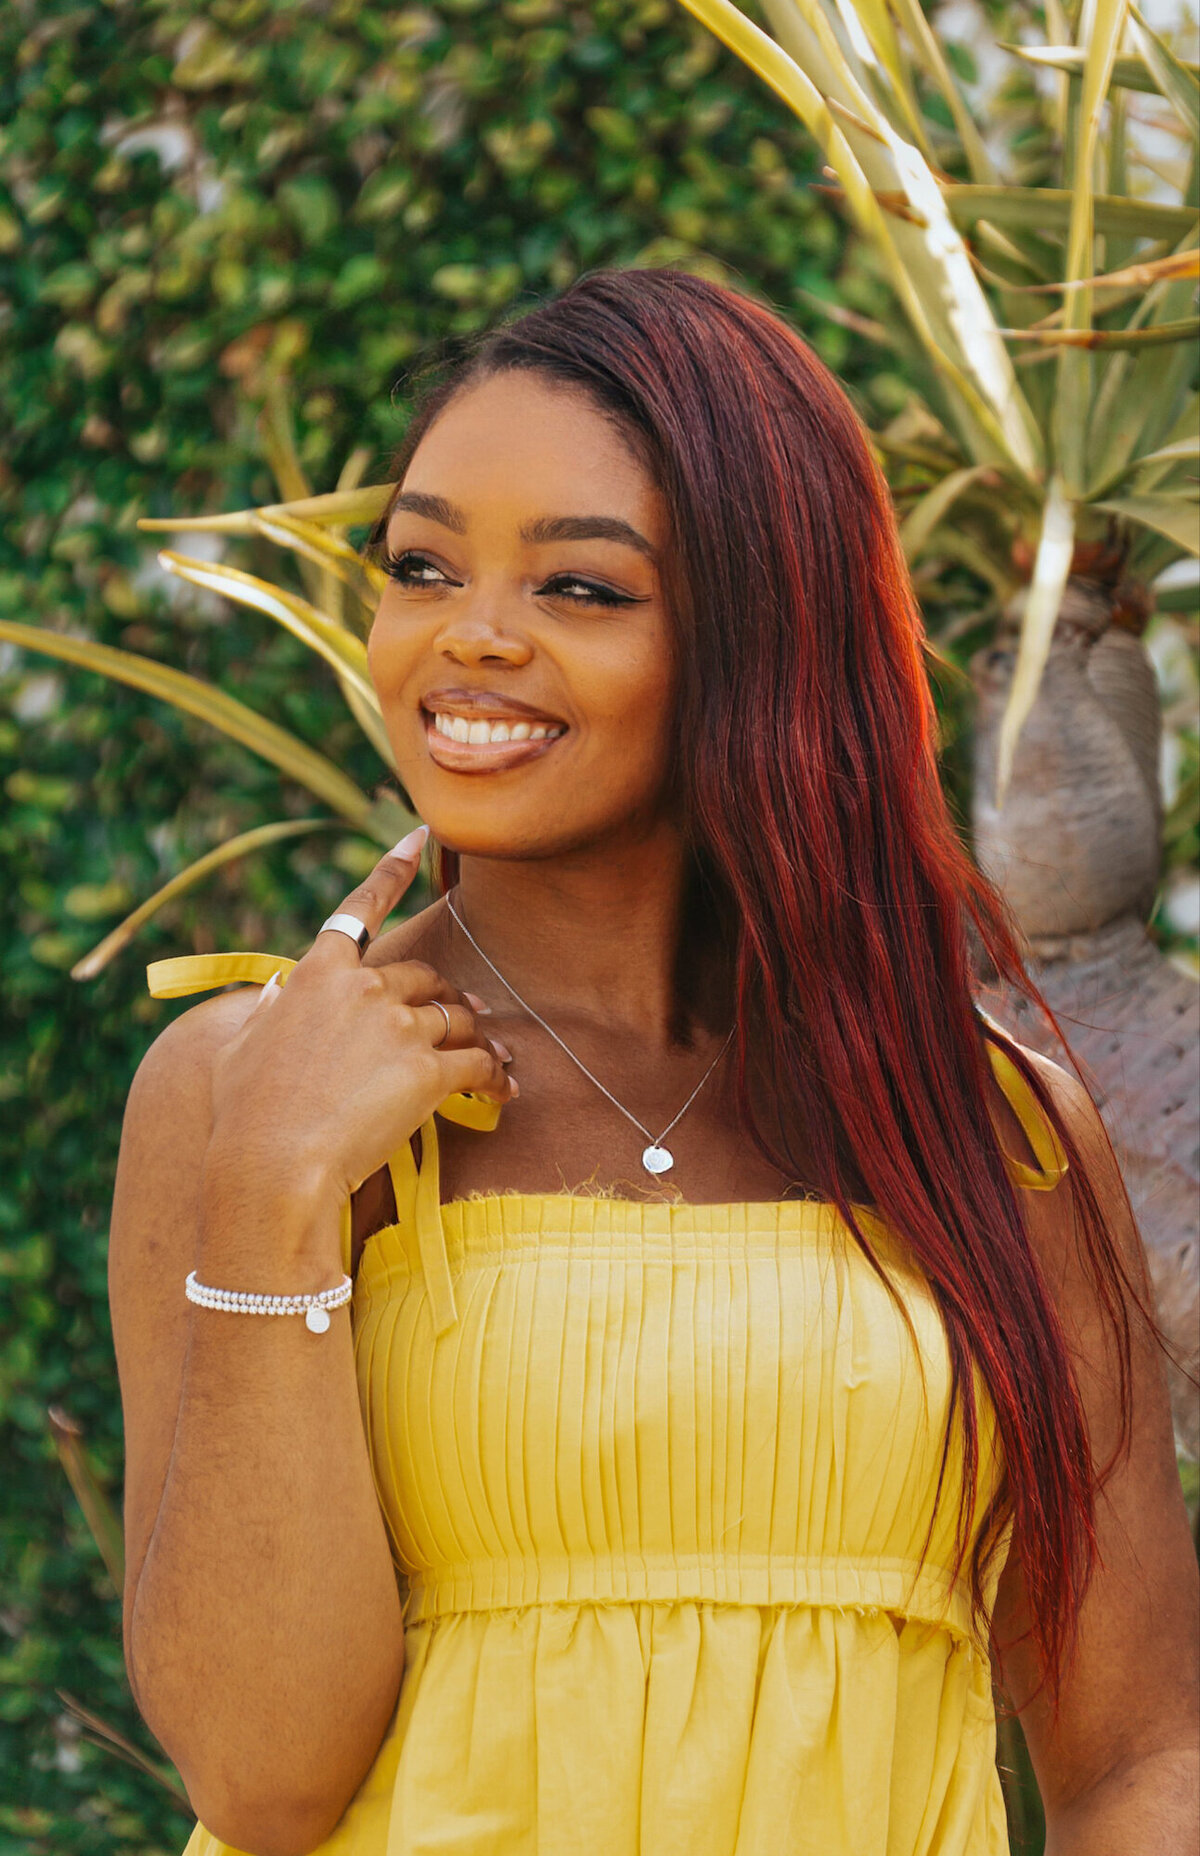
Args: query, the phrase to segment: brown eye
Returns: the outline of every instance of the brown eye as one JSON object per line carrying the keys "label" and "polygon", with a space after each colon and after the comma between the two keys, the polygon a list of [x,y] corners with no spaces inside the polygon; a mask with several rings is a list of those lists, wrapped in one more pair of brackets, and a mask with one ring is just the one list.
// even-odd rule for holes
{"label": "brown eye", "polygon": [[438,581],[421,577],[418,570],[425,569],[440,576],[440,569],[426,557],[412,550],[395,553],[386,549],[381,557],[381,564],[388,576],[402,585],[417,587],[447,584],[443,575]]}
{"label": "brown eye", "polygon": [[622,595],[607,587],[568,575],[559,575],[549,582],[539,591],[547,596],[567,599],[578,605],[601,605],[613,607],[637,603],[631,596]]}

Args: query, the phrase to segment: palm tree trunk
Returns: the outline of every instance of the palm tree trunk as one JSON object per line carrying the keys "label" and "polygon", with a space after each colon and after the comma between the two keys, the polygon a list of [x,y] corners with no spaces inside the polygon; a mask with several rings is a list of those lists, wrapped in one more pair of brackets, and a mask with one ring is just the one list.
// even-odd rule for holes
{"label": "palm tree trunk", "polygon": [[[1148,1253],[1162,1327],[1185,1370],[1168,1368],[1178,1442],[1194,1459],[1200,1452],[1200,1396],[1193,1381],[1200,1375],[1200,991],[1195,980],[1163,955],[1145,930],[1159,879],[1162,811],[1159,778],[1161,711],[1154,671],[1139,637],[1145,618],[1123,600],[1122,589],[1080,578],[1069,581],[1039,695],[1018,744],[1011,784],[1001,810],[994,803],[997,732],[1012,673],[1019,608],[1010,611],[993,647],[977,654],[971,666],[977,697],[973,823],[978,864],[1001,888],[1028,942],[1028,969],[1059,1017],[1113,1141]],[[1062,1048],[1019,997],[992,979],[980,1002],[1024,1043],[1062,1061]]]}

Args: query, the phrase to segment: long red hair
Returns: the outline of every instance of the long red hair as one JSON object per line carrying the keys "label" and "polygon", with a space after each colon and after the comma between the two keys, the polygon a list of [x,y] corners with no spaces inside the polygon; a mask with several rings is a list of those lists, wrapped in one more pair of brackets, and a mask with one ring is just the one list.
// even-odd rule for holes
{"label": "long red hair", "polygon": [[[672,543],[665,590],[680,636],[678,800],[694,855],[695,895],[729,947],[735,974],[737,1095],[752,1139],[786,1177],[805,1177],[833,1203],[867,1257],[881,1269],[854,1207],[869,1204],[904,1241],[928,1282],[945,1322],[953,1379],[942,1474],[956,1425],[964,1456],[958,1571],[967,1557],[978,1612],[990,1559],[1011,1516],[1026,1581],[1034,1642],[1048,1688],[1056,1695],[1095,1558],[1094,1498],[1106,1469],[1097,1468],[1063,1332],[987,1107],[989,1068],[981,1034],[1003,1044],[1054,1127],[1069,1160],[1081,1247],[1115,1335],[1127,1445],[1131,1307],[1141,1308],[1070,1128],[1021,1049],[978,1018],[979,952],[1061,1028],[1022,966],[1017,933],[1003,899],[972,863],[953,825],[938,776],[935,711],[923,660],[923,635],[886,484],[846,394],[804,341],[777,315],[741,293],[668,268],[593,271],[558,297],[483,335],[423,394],[394,467],[398,483],[423,435],[457,393],[500,370],[529,369],[583,391],[621,427],[666,497]],[[973,1367],[989,1391],[1004,1455],[1003,1495],[973,1531],[971,1510],[981,1442]],[[442,854],[443,888],[456,880],[456,858]],[[761,1102],[790,1105],[767,1122]]]}

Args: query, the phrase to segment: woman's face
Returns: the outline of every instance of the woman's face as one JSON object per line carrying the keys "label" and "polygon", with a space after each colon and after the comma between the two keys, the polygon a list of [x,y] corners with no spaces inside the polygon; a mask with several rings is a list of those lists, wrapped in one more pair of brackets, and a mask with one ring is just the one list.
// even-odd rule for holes
{"label": "woman's face", "polygon": [[663,817],[670,760],[674,681],[672,634],[657,567],[667,543],[664,501],[640,462],[585,394],[527,371],[508,371],[466,390],[438,417],[413,456],[387,530],[388,585],[380,601],[369,643],[370,668],[401,778],[417,812],[444,846],[472,854],[519,857],[554,855],[647,828]]}

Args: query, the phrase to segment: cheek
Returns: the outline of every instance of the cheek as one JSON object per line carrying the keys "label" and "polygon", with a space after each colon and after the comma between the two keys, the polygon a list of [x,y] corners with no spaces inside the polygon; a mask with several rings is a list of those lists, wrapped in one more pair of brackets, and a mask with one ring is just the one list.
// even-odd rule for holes
{"label": "cheek", "polygon": [[421,657],[422,641],[414,627],[406,627],[390,620],[381,608],[376,616],[367,640],[368,671],[385,713],[398,702]]}
{"label": "cheek", "polygon": [[675,701],[675,674],[670,658],[662,650],[640,654],[634,661],[600,667],[585,681],[586,699],[581,705],[583,718],[602,753],[613,778],[621,784],[642,784],[666,767],[673,756]]}
{"label": "cheek", "polygon": [[597,670],[592,686],[601,696],[604,708],[619,724],[635,725],[652,738],[670,729],[675,703],[676,674],[671,655],[662,640],[636,642]]}
{"label": "cheek", "polygon": [[385,699],[387,687],[388,654],[384,620],[377,611],[368,635],[367,646],[368,671],[381,702]]}
{"label": "cheek", "polygon": [[373,677],[381,677],[385,675],[393,649],[393,643],[385,612],[382,606],[376,612],[367,640],[368,664]]}

